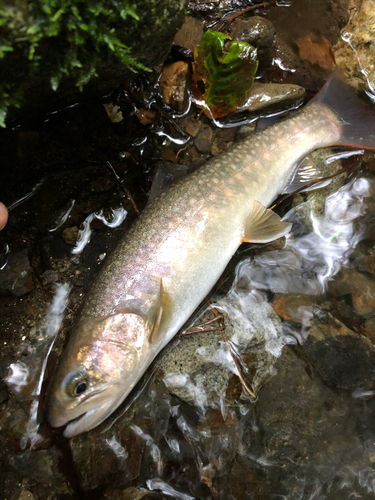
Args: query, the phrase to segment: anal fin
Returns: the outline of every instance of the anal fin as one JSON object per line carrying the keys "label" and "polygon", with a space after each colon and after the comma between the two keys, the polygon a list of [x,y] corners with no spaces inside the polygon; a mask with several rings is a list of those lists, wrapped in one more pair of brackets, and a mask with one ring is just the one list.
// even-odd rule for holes
{"label": "anal fin", "polygon": [[281,219],[276,213],[271,210],[266,208],[259,202],[255,201],[251,212],[246,222],[245,227],[244,236],[242,240],[244,242],[261,243],[266,243],[286,235],[290,232],[291,224],[283,221]]}

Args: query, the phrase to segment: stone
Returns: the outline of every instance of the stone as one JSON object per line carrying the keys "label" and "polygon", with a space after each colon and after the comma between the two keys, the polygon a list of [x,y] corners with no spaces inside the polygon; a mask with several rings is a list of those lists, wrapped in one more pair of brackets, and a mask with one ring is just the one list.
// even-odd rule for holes
{"label": "stone", "polygon": [[28,251],[27,249],[16,252],[10,252],[7,265],[0,272],[0,295],[13,295],[17,297],[24,295],[32,290],[34,286],[33,279],[33,273],[28,256]]}
{"label": "stone", "polygon": [[375,315],[375,280],[367,277],[363,274],[359,273],[354,270],[350,270],[348,273],[349,282],[352,294],[353,306],[354,310],[359,316],[367,318],[367,317]]}
{"label": "stone", "polygon": [[52,270],[47,270],[42,274],[42,278],[46,285],[47,284],[51,284],[58,281],[58,275],[56,271]]}
{"label": "stone", "polygon": [[[322,489],[327,479],[327,468],[351,466],[355,463],[358,468],[366,468],[369,460],[363,456],[363,449],[356,428],[356,420],[348,417],[348,409],[353,401],[350,393],[338,392],[327,386],[304,357],[299,357],[292,347],[285,346],[282,355],[275,366],[278,374],[271,378],[261,390],[255,410],[255,418],[262,437],[262,446],[256,455],[259,463],[263,463],[265,476],[262,481],[272,492],[260,498],[271,498],[281,493],[286,498],[303,498],[306,488],[315,488],[317,483]],[[342,490],[336,496],[330,493],[329,498],[342,498]],[[303,477],[303,482],[299,485],[295,477]]]}
{"label": "stone", "polygon": [[280,295],[275,296],[273,303],[274,308],[278,315],[282,317],[285,320],[289,321],[291,320],[297,322],[302,323],[306,317],[311,317],[313,313],[320,309],[317,303],[319,300],[316,296],[312,296],[299,294]]}
{"label": "stone", "polygon": [[233,40],[237,40],[248,43],[258,48],[266,48],[271,46],[272,44],[275,33],[275,29],[272,22],[263,17],[257,16],[253,16],[247,19],[239,18],[235,19],[233,23],[231,23],[231,31],[230,35]]}
{"label": "stone", "polygon": [[13,495],[12,495],[10,500],[37,500],[38,498],[38,496],[34,495],[29,491],[26,489],[19,489],[21,490],[16,490]]}
{"label": "stone", "polygon": [[364,0],[360,6],[351,10],[351,16],[348,23],[342,32],[341,38],[333,48],[334,53],[337,65],[345,74],[348,79],[350,84],[360,90],[375,92],[375,12],[373,0]]}
{"label": "stone", "polygon": [[164,66],[159,80],[159,89],[164,103],[179,112],[183,111],[185,107],[187,99],[187,81],[189,70],[189,65],[183,61],[177,61],[177,62],[170,64]]}
{"label": "stone", "polygon": [[297,85],[287,84],[265,83],[254,83],[251,88],[246,103],[237,108],[236,112],[242,112],[245,110],[252,112],[263,110],[281,109],[286,107],[299,100],[302,100],[305,94],[305,89]]}
{"label": "stone", "polygon": [[107,492],[103,495],[103,500],[163,500],[163,497],[159,493],[150,491],[146,491],[140,490],[134,487],[130,487],[123,490],[115,490]]}
{"label": "stone", "polygon": [[354,389],[358,387],[368,387],[375,382],[375,347],[368,338],[358,335],[349,329],[337,319],[329,314],[326,320],[314,318],[310,325],[309,337],[303,347],[305,353],[326,384],[330,387],[345,389]]}
{"label": "stone", "polygon": [[62,233],[62,236],[64,240],[67,244],[72,245],[72,246],[76,244],[78,237],[79,231],[77,226],[72,226],[74,227],[69,227],[64,229]]}
{"label": "stone", "polygon": [[363,329],[363,334],[370,339],[370,340],[375,341],[375,317],[367,319],[366,318]]}
{"label": "stone", "polygon": [[237,140],[241,140],[244,139],[253,133],[255,133],[254,132],[256,128],[256,123],[255,121],[251,123],[243,125],[238,129],[236,137]]}
{"label": "stone", "polygon": [[207,124],[203,124],[200,131],[194,139],[194,144],[196,148],[200,153],[207,154],[211,152],[211,149],[214,138],[214,133],[211,127]]}
{"label": "stone", "polygon": [[195,48],[200,42],[204,32],[203,25],[203,20],[195,17],[190,16],[186,16],[185,21],[181,28],[175,36],[173,43],[178,46],[186,48],[193,52]]}

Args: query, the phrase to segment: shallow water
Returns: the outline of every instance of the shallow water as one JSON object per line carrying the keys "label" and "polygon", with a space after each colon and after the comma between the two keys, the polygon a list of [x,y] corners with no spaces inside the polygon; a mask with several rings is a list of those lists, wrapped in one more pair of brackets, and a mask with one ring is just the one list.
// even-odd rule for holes
{"label": "shallow water", "polygon": [[[196,155],[191,140],[187,141],[164,123],[145,129],[130,115],[124,124],[110,124],[100,104],[51,116],[45,124],[31,124],[3,133],[9,167],[4,170],[2,200],[11,208],[8,228],[1,233],[0,267],[16,270],[0,293],[0,330],[2,347],[0,369],[1,498],[20,498],[26,492],[38,499],[106,498],[119,500],[127,487],[161,492],[166,499],[326,499],[373,498],[375,494],[375,402],[375,280],[374,226],[375,156],[357,152],[364,162],[356,174],[340,176],[322,189],[292,196],[278,207],[279,213],[294,225],[292,233],[284,240],[265,245],[241,245],[211,295],[211,303],[224,317],[226,338],[220,330],[176,337],[154,363],[125,403],[97,429],[66,442],[59,431],[52,431],[45,422],[46,393],[56,363],[79,306],[106,258],[137,216],[133,207],[105,164],[110,159],[141,210],[145,205],[157,160],[173,156],[193,170],[210,155]],[[296,0],[289,11],[285,6],[268,14],[275,24],[311,18],[310,30],[316,28],[318,3],[308,2],[304,12]],[[213,318],[212,309],[203,303],[187,327]],[[194,105],[188,114],[176,120],[183,129],[184,120],[194,121],[198,113]],[[328,168],[340,169],[340,150]],[[233,131],[217,131],[231,143]],[[333,158],[331,149],[322,158]]]}

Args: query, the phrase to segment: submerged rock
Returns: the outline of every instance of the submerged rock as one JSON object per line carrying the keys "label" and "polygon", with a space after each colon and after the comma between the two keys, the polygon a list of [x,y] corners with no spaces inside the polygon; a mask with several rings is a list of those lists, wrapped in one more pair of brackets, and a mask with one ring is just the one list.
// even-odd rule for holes
{"label": "submerged rock", "polygon": [[370,91],[374,96],[375,92],[375,17],[374,1],[370,0],[364,0],[362,4],[352,10],[350,20],[342,32],[341,39],[333,48],[336,60],[337,66],[342,69],[352,85],[361,90]]}
{"label": "submerged rock", "polygon": [[263,110],[282,109],[299,100],[302,100],[305,94],[305,89],[297,85],[287,84],[263,83],[254,83],[250,89],[249,96],[246,103],[237,109],[236,112],[238,112],[246,110],[252,112]]}
{"label": "submerged rock", "polygon": [[0,271],[0,295],[6,295],[10,294],[19,297],[31,291],[34,287],[33,280],[33,273],[30,264],[27,250],[21,250],[21,251],[9,254],[8,262],[4,269]]}

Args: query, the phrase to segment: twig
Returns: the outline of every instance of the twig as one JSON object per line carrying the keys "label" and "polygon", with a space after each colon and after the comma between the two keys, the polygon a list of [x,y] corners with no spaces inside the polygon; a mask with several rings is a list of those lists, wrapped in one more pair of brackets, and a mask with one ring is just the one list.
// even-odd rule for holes
{"label": "twig", "polygon": [[252,5],[240,11],[239,11],[224,19],[224,15],[220,22],[220,23],[216,28],[218,31],[222,29],[225,25],[230,23],[235,19],[240,16],[252,10],[254,10],[260,7],[272,5],[270,4],[274,2],[272,1],[268,1],[258,4]]}
{"label": "twig", "polygon": [[123,185],[123,182],[117,174],[114,168],[111,163],[107,160],[106,164],[109,170],[111,171],[120,187],[124,192],[126,196],[129,200],[137,213],[138,214],[140,214],[140,212],[136,205],[134,200],[131,194],[127,188]]}
{"label": "twig", "polygon": [[206,332],[222,331],[224,326],[220,325],[218,327],[206,328],[209,325],[215,322],[220,321],[221,317],[221,316],[217,317],[216,315],[215,317],[209,320],[198,325],[193,326],[186,329],[181,332],[180,332],[179,336],[184,336],[189,335]]}
{"label": "twig", "polygon": [[222,328],[222,334],[234,364],[236,368],[241,382],[246,391],[254,398],[256,397],[252,389],[248,385],[243,376],[241,372],[241,368],[237,362],[233,354],[230,344],[226,335],[225,328],[225,324],[222,316],[212,304],[210,300],[206,298],[206,301],[211,310],[221,324]]}

